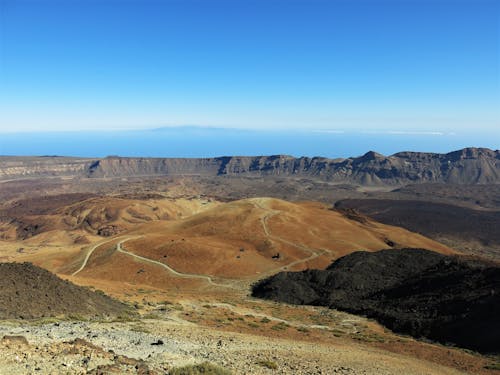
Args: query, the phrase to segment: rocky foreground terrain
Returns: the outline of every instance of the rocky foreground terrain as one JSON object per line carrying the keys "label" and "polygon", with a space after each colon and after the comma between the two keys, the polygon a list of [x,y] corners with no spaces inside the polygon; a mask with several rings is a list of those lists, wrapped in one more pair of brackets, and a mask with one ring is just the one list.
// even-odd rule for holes
{"label": "rocky foreground terrain", "polygon": [[253,295],[282,302],[326,306],[374,318],[394,331],[427,338],[445,343],[450,343],[484,352],[500,353],[500,268],[498,264],[444,255],[421,249],[403,249],[372,252],[354,252],[335,261],[325,270],[307,270],[300,272],[282,272],[254,285]]}
{"label": "rocky foreground terrain", "polygon": [[[286,340],[270,340],[266,342],[257,338],[253,342],[243,335],[219,333],[209,330],[190,333],[188,328],[159,323],[155,334],[131,331],[124,323],[99,324],[95,323],[68,322],[35,326],[0,326],[0,335],[7,335],[0,343],[8,352],[0,362],[3,370],[7,370],[11,373],[84,373],[146,373],[165,374],[170,368],[192,363],[210,361],[240,374],[292,373],[297,374],[393,374],[395,370],[381,363],[375,366],[356,359],[348,349],[339,350],[334,356],[328,353],[331,349],[319,346],[312,350],[312,343],[293,343]],[[266,361],[280,367],[280,372],[258,365],[259,361]],[[318,358],[322,356],[344,358],[335,364]],[[309,359],[301,358],[301,351],[313,353]],[[296,351],[297,359],[284,352],[292,350]],[[28,345],[36,342],[36,347]],[[19,335],[27,340],[20,339]],[[60,356],[61,351],[66,353]]]}
{"label": "rocky foreground terrain", "polygon": [[[342,339],[339,329],[332,331],[329,326],[310,325],[309,329],[301,325],[302,340],[283,337],[283,330],[296,330],[282,321],[272,326],[286,327],[273,331],[267,336],[227,331],[220,328],[204,327],[184,319],[192,310],[184,310],[181,315],[176,309],[164,309],[161,319],[148,317],[135,321],[112,321],[104,322],[76,321],[4,322],[0,324],[0,369],[7,374],[195,374],[199,372],[177,372],[180,368],[209,363],[219,370],[213,374],[343,374],[347,375],[446,374],[489,373],[485,367],[494,364],[493,360],[485,360],[469,354],[429,348],[424,350],[427,355],[444,356],[448,363],[440,364],[414,358],[410,355],[388,351],[369,344],[368,337],[366,344]],[[340,314],[343,329],[354,327],[351,322],[359,322],[358,318]],[[307,339],[318,330],[324,337],[332,336],[335,340],[316,338]],[[409,339],[401,339],[409,349],[415,346]],[[263,325],[274,323],[259,323]]]}

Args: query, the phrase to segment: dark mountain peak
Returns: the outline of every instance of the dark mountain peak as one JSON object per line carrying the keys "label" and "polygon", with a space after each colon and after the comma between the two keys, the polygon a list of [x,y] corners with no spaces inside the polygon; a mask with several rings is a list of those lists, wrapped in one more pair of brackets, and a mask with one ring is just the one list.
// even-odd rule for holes
{"label": "dark mountain peak", "polygon": [[376,160],[385,159],[385,156],[381,154],[374,151],[369,151],[362,156],[354,159],[362,161],[369,161]]}
{"label": "dark mountain peak", "polygon": [[452,160],[476,159],[482,157],[486,157],[499,158],[499,151],[494,151],[490,149],[486,148],[481,148],[470,147],[458,150],[446,154],[446,157]]}

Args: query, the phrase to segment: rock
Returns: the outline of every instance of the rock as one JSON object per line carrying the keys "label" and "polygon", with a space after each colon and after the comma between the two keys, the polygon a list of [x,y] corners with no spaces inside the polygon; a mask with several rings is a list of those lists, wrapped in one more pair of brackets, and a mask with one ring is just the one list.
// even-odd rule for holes
{"label": "rock", "polygon": [[6,319],[20,317],[27,319],[72,314],[80,316],[116,315],[125,314],[129,311],[129,307],[105,295],[94,292],[87,288],[81,287],[60,278],[46,270],[29,263],[0,263],[0,291],[0,319]]}
{"label": "rock", "polygon": [[444,343],[453,343],[463,347],[483,352],[500,353],[500,267],[495,263],[448,256],[421,249],[390,250],[373,252],[356,252],[338,259],[325,270],[308,270],[300,272],[282,272],[256,284],[253,289],[252,296],[289,303],[325,306],[374,318],[394,331],[426,338]]}
{"label": "rock", "polygon": [[29,346],[29,343],[26,337],[18,335],[4,335],[1,341],[4,344],[12,345],[17,346]]}

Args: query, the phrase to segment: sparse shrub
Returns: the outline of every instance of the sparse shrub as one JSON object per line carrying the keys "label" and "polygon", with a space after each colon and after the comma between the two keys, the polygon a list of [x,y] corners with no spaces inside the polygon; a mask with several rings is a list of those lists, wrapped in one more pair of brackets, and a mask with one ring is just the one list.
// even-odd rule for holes
{"label": "sparse shrub", "polygon": [[111,322],[131,322],[138,321],[138,317],[137,315],[125,314],[121,314],[123,315],[119,315],[112,319]]}
{"label": "sparse shrub", "polygon": [[267,360],[261,360],[263,361],[258,361],[257,364],[261,366],[269,369],[274,370],[278,369],[278,365],[275,362]]}
{"label": "sparse shrub", "polygon": [[69,314],[67,317],[68,320],[73,321],[87,321],[90,319],[87,317],[82,315],[76,314]]}
{"label": "sparse shrub", "polygon": [[177,368],[171,369],[168,374],[171,375],[197,375],[201,374],[208,375],[231,375],[231,372],[228,370],[216,365],[214,365],[208,362],[205,362],[200,364],[194,365],[189,365]]}
{"label": "sparse shrub", "polygon": [[297,328],[297,331],[304,333],[308,333],[309,331],[309,329],[303,326],[301,326]]}
{"label": "sparse shrub", "polygon": [[154,312],[150,312],[148,313],[143,315],[142,318],[145,319],[161,319],[160,315],[157,315],[159,314]]}
{"label": "sparse shrub", "polygon": [[31,322],[31,324],[36,326],[40,325],[51,324],[56,324],[60,323],[63,319],[64,318],[50,317],[41,317],[43,318],[39,318]]}
{"label": "sparse shrub", "polygon": [[345,332],[341,330],[336,329],[332,329],[332,331],[331,331],[335,337],[339,337],[345,334]]}
{"label": "sparse shrub", "polygon": [[144,325],[142,324],[136,324],[130,328],[131,331],[136,332],[147,333],[151,333],[150,329]]}
{"label": "sparse shrub", "polygon": [[500,362],[498,363],[493,363],[485,365],[484,368],[490,370],[500,370]]}
{"label": "sparse shrub", "polygon": [[265,324],[270,322],[271,320],[266,317],[265,317],[263,318],[262,318],[260,322]]}
{"label": "sparse shrub", "polygon": [[368,342],[377,342],[384,343],[385,341],[385,339],[383,337],[376,334],[369,335],[361,334],[360,335],[352,336],[352,338],[359,341]]}
{"label": "sparse shrub", "polygon": [[285,330],[290,327],[289,325],[283,322],[281,322],[271,327],[271,329],[276,330]]}

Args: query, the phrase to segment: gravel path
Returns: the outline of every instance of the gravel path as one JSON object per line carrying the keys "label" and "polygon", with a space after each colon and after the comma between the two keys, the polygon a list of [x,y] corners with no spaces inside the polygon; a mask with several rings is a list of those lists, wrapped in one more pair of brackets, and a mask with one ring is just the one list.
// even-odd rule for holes
{"label": "gravel path", "polygon": [[114,238],[103,242],[100,242],[91,247],[89,251],[87,253],[82,264],[79,268],[79,269],[72,273],[72,277],[76,275],[84,269],[87,264],[90,257],[95,250],[102,245],[112,241],[117,240]]}

